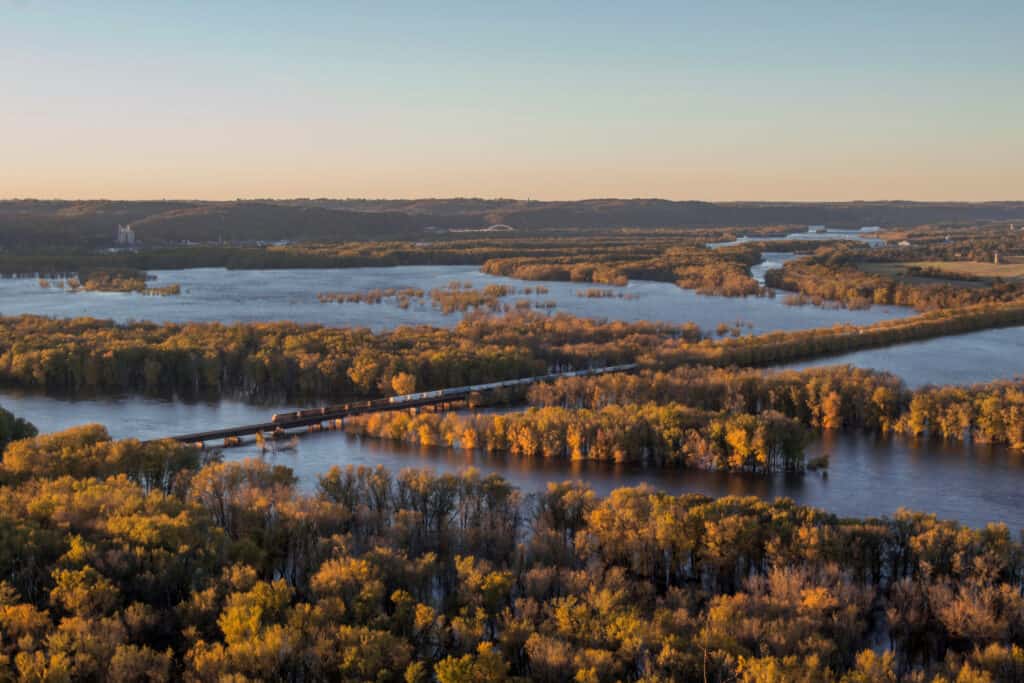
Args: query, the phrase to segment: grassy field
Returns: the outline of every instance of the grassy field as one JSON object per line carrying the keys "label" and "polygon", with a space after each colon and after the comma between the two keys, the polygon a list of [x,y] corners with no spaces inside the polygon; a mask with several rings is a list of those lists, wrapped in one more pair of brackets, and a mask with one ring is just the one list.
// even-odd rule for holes
{"label": "grassy field", "polygon": [[959,275],[964,275],[988,279],[1001,278],[1008,280],[1024,278],[1024,261],[1017,259],[1012,261],[1008,260],[999,264],[988,262],[956,262],[926,261],[907,263],[906,266],[915,266],[927,269],[933,269]]}
{"label": "grassy field", "polygon": [[[862,262],[857,264],[858,268],[866,272],[896,278],[910,284],[942,284],[960,288],[966,288],[973,289],[987,286],[987,282],[981,279],[977,280],[968,280],[958,279],[951,274],[945,277],[908,271],[910,266],[923,266],[928,262],[906,263],[872,262]],[[942,262],[933,262],[938,265]]]}

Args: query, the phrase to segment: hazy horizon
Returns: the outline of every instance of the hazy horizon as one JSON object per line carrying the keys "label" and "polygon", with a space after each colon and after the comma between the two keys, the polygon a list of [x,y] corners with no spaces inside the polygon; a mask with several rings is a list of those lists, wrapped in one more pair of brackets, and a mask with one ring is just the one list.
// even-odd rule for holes
{"label": "hazy horizon", "polygon": [[325,201],[332,202],[419,202],[442,201],[532,202],[551,203],[618,201],[662,201],[682,203],[692,202],[725,205],[738,204],[856,204],[909,203],[932,204],[987,204],[1024,203],[1024,198],[1002,198],[981,200],[931,199],[924,200],[908,198],[794,200],[786,199],[750,199],[712,200],[695,197],[674,199],[657,196],[638,197],[592,196],[544,199],[508,196],[502,197],[497,196],[491,197],[466,195],[455,196],[359,197],[327,196],[307,196],[232,197],[228,198],[170,197],[144,197],[132,198],[110,197],[88,197],[0,196],[0,202],[28,201],[81,203],[98,202],[166,202],[171,203],[192,202],[201,203]]}
{"label": "hazy horizon", "polygon": [[294,7],[272,2],[140,4],[0,0],[0,87],[5,97],[0,113],[0,197],[231,201],[239,197],[370,197],[382,199],[485,197],[565,201],[593,198],[641,198],[713,202],[1014,201],[1024,187],[1023,89],[1024,47],[1018,36],[1024,4],[1000,0],[977,7],[946,1],[825,6],[819,3],[644,3],[627,7],[526,2],[513,8],[452,1],[439,8],[405,2],[385,8],[318,1]]}

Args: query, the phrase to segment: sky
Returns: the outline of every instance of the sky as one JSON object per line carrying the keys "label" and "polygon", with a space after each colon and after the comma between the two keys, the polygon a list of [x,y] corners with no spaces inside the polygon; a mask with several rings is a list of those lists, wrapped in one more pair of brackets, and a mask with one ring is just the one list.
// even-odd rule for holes
{"label": "sky", "polygon": [[1024,3],[1019,0],[841,2],[596,2],[305,2],[0,0],[0,197],[141,199],[145,198],[358,197],[389,198],[462,196],[573,199],[592,197],[661,197],[671,199],[804,201],[870,199],[971,200],[1024,199]]}

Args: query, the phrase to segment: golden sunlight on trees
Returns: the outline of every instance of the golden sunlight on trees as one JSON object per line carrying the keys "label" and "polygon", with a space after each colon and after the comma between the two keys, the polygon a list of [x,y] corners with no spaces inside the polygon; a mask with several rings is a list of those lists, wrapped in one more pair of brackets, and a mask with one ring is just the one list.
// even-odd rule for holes
{"label": "golden sunlight on trees", "polygon": [[391,387],[395,394],[402,395],[414,393],[416,389],[416,377],[410,373],[404,372],[399,372],[394,375],[391,380]]}
{"label": "golden sunlight on trees", "polygon": [[[618,489],[602,500],[579,482],[552,483],[545,492],[526,498],[496,475],[333,467],[310,496],[299,492],[291,470],[259,461],[199,463],[182,447],[164,443],[146,459],[148,444],[109,440],[101,427],[91,426],[16,442],[0,491],[0,673],[7,680],[313,680],[446,681],[559,680],[922,681],[1014,680],[1024,666],[1021,542],[1002,524],[976,530],[904,510],[890,519],[844,519],[788,501],[672,495],[644,487]],[[756,460],[769,425],[744,419],[721,427],[733,450]],[[161,462],[168,487],[154,486],[143,463]],[[877,645],[877,619],[884,619],[887,644]],[[58,454],[52,464],[36,455]]]}

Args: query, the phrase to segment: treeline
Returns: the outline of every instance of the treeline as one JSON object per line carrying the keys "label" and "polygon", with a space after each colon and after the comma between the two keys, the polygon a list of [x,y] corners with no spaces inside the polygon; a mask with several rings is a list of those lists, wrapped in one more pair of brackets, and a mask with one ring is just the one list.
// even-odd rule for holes
{"label": "treeline", "polygon": [[184,248],[164,248],[112,253],[73,251],[10,252],[0,254],[0,274],[59,278],[89,271],[176,269],[202,267],[222,267],[238,269],[323,268],[417,265],[481,265],[482,272],[528,280],[557,280],[624,286],[631,278],[671,282],[708,294],[743,296],[760,293],[761,287],[749,274],[749,268],[761,260],[761,245],[753,243],[714,249],[704,246],[710,235],[687,235],[670,232],[643,232],[626,234],[612,233],[586,238],[572,236],[525,238],[508,238],[458,241],[313,243],[259,247],[198,245]]}
{"label": "treeline", "polygon": [[901,417],[898,428],[902,431],[916,436],[925,434],[951,441],[969,439],[985,443],[1005,444],[1017,450],[1024,449],[1024,384],[1017,382],[1000,382],[968,387],[931,387],[915,392],[908,408]]}
{"label": "treeline", "polygon": [[[480,289],[475,288],[471,283],[450,282],[444,289],[440,287],[431,289],[429,293],[433,306],[446,315],[471,310],[497,312],[503,309],[510,310],[511,306],[501,299],[517,294],[526,294],[525,289],[529,289],[532,295],[534,288],[525,288],[521,290],[511,286],[502,284],[490,284]],[[526,307],[532,306],[532,302],[527,301]]]}
{"label": "treeline", "polygon": [[1024,385],[1019,381],[1000,381],[968,386],[925,387],[911,391],[893,374],[846,366],[779,371],[694,366],[662,371],[558,379],[554,382],[534,385],[528,390],[527,399],[534,406],[596,409],[630,403],[678,403],[698,411],[755,414],[767,411],[784,415],[813,430],[856,429],[880,433],[894,432],[949,441],[971,440],[1005,445],[1024,450]]}
{"label": "treeline", "polygon": [[569,250],[553,255],[531,255],[489,259],[480,268],[485,273],[528,280],[568,281],[623,286],[632,278],[676,283],[681,287],[696,290],[700,293],[727,296],[744,296],[761,293],[761,286],[750,276],[749,267],[761,261],[761,245],[754,243],[716,249],[693,243],[681,245],[678,241],[665,243],[661,240],[652,239],[624,245],[616,249],[600,248]]}
{"label": "treeline", "polygon": [[17,417],[8,411],[0,407],[0,455],[9,442],[35,436],[38,432],[35,426],[26,420]]}
{"label": "treeline", "polygon": [[407,265],[480,265],[489,260],[516,257],[555,259],[575,253],[578,259],[592,258],[599,260],[627,255],[634,259],[651,259],[671,248],[688,245],[695,248],[721,234],[647,231],[625,233],[615,231],[584,237],[574,235],[482,237],[458,240],[425,237],[425,241],[313,242],[257,246],[205,244],[185,246],[163,246],[132,251],[104,252],[66,247],[0,252],[0,274],[39,276],[75,274],[90,270],[136,269],[149,270],[213,267],[244,269],[383,267]]}
{"label": "treeline", "polygon": [[684,363],[699,364],[754,366],[773,365],[934,338],[996,328],[1024,325],[1024,299],[996,304],[984,304],[932,311],[915,316],[881,321],[867,326],[837,325],[827,328],[776,332],[699,342],[667,342],[656,349],[651,348],[649,358],[652,363],[669,367]]}
{"label": "treeline", "polygon": [[[813,430],[856,429],[885,433],[896,429],[917,394],[907,389],[902,380],[893,374],[847,366],[836,366],[799,370],[779,371],[701,366],[684,366],[665,371],[646,370],[637,373],[565,378],[529,387],[526,400],[533,406],[596,410],[624,404],[677,403],[705,413],[756,414],[771,412],[782,414]],[[994,390],[1002,389],[1004,384],[989,385]]]}
{"label": "treeline", "polygon": [[416,326],[376,334],[364,328],[333,328],[284,322],[224,325],[215,323],[173,324],[132,323],[123,325],[92,319],[57,320],[33,316],[0,318],[0,383],[55,393],[145,393],[190,396],[286,397],[300,399],[371,397],[389,393],[392,378],[402,371],[416,376],[416,385],[424,390],[524,377],[564,368],[580,368],[632,361],[641,349],[654,349],[666,340],[699,339],[704,335],[695,325],[676,326],[645,322],[621,323],[521,312],[498,317],[470,316],[453,329]]}
{"label": "treeline", "polygon": [[404,310],[414,302],[422,303],[428,296],[434,308],[446,315],[473,310],[490,312],[509,311],[516,307],[528,309],[536,305],[540,307],[554,307],[553,303],[538,302],[520,299],[513,305],[501,300],[516,295],[527,296],[547,294],[549,290],[544,286],[518,288],[502,284],[490,284],[478,289],[470,282],[451,281],[447,286],[434,288],[427,292],[417,288],[378,288],[360,292],[321,292],[316,296],[321,303],[357,303],[380,304],[388,300]]}
{"label": "treeline", "polygon": [[346,418],[345,429],[350,433],[424,446],[441,446],[523,457],[631,462],[712,470],[756,472],[801,471],[806,467],[804,449],[812,430],[857,429],[881,434],[898,433],[954,442],[969,440],[1024,449],[1024,385],[1018,382],[996,382],[968,387],[927,387],[911,392],[895,375],[845,366],[779,372],[697,366],[659,372],[566,378],[529,387],[526,399],[534,406],[525,411],[501,414],[419,413],[382,413]]}
{"label": "treeline", "polygon": [[1003,524],[976,530],[907,511],[888,519],[847,520],[791,502],[663,494],[644,487],[619,489],[603,500],[579,483],[550,484],[544,493],[525,497],[498,476],[334,468],[322,477],[313,496],[301,495],[291,470],[259,461],[203,463],[194,450],[173,443],[110,442],[102,428],[90,426],[10,445],[0,466],[0,676],[7,680],[194,681],[255,680],[320,681],[618,681],[873,682],[1014,681],[1024,669],[1024,549]]}
{"label": "treeline", "polygon": [[370,397],[390,393],[391,378],[403,371],[416,375],[418,386],[425,388],[456,386],[541,374],[550,364],[524,344],[493,343],[478,336],[465,337],[452,330],[425,327],[403,328],[380,335],[361,328],[330,328],[283,323],[223,325],[219,324],[118,324],[90,319],[61,320],[24,316],[0,319],[0,379],[4,384],[55,393],[88,394],[118,394],[129,392],[186,396],[235,396],[256,399],[286,397],[310,399],[321,398]]}
{"label": "treeline", "polygon": [[77,275],[49,279],[43,277],[39,278],[39,283],[42,288],[55,288],[74,293],[84,290],[89,291],[136,293],[154,296],[180,295],[180,285],[172,284],[161,287],[148,287],[148,281],[153,278],[144,271],[129,269],[121,270],[91,270],[82,272]]}
{"label": "treeline", "polygon": [[607,405],[599,409],[533,408],[520,413],[461,415],[456,413],[406,412],[377,413],[346,418],[344,428],[351,433],[424,446],[438,445],[522,457],[642,463],[713,470],[757,472],[802,471],[805,466],[803,450],[808,434],[798,422],[772,410],[757,414],[712,414],[676,403],[631,403],[622,405]]}
{"label": "treeline", "polygon": [[1024,301],[940,311],[858,327],[848,326],[710,339],[694,324],[679,325],[582,319],[564,314],[544,315],[521,310],[498,316],[471,314],[452,329],[416,326],[376,334],[361,328],[339,329],[289,323],[216,324],[121,324],[91,319],[56,320],[34,316],[0,318],[0,384],[55,393],[146,393],[166,395],[316,400],[387,395],[394,375],[402,372],[415,376],[417,387],[425,390],[495,381],[559,370],[635,362],[659,369],[684,365],[745,366],[771,365],[1003,326],[1024,325]]}
{"label": "treeline", "polygon": [[995,281],[984,286],[967,286],[933,282],[923,278],[866,271],[857,264],[875,258],[875,253],[845,246],[821,248],[813,257],[786,262],[781,269],[767,271],[765,277],[766,286],[798,293],[815,304],[827,301],[838,303],[849,308],[863,308],[873,305],[896,305],[912,307],[920,311],[939,310],[978,304],[1019,301],[1024,295],[1024,288],[1015,283]]}
{"label": "treeline", "polygon": [[169,201],[105,201],[15,200],[0,202],[0,244],[7,248],[40,243],[109,245],[113,225],[132,223],[142,241],[192,240],[197,241],[307,239],[332,240],[421,239],[435,231],[483,227],[499,223],[515,226],[518,234],[555,229],[590,235],[614,229],[624,230],[672,228],[687,232],[724,226],[741,226],[744,235],[755,231],[788,232],[815,223],[854,228],[870,223],[907,226],[932,222],[968,224],[998,220],[1019,222],[1024,212],[1021,203],[925,204],[902,202],[872,202],[796,204],[756,202],[719,204],[697,201],[668,201],[661,199],[595,199],[575,201],[550,201],[466,198],[410,199],[396,200],[307,198],[283,200],[265,198],[224,202]]}
{"label": "treeline", "polygon": [[[992,262],[995,255],[1024,254],[1024,232],[1021,231],[1024,221],[1019,220],[1014,222],[1002,222],[989,225],[964,227],[936,226],[921,226],[898,234],[884,248],[871,250],[871,259],[890,262],[927,261],[965,261]],[[906,246],[901,246],[897,243],[905,238],[910,243]]]}

